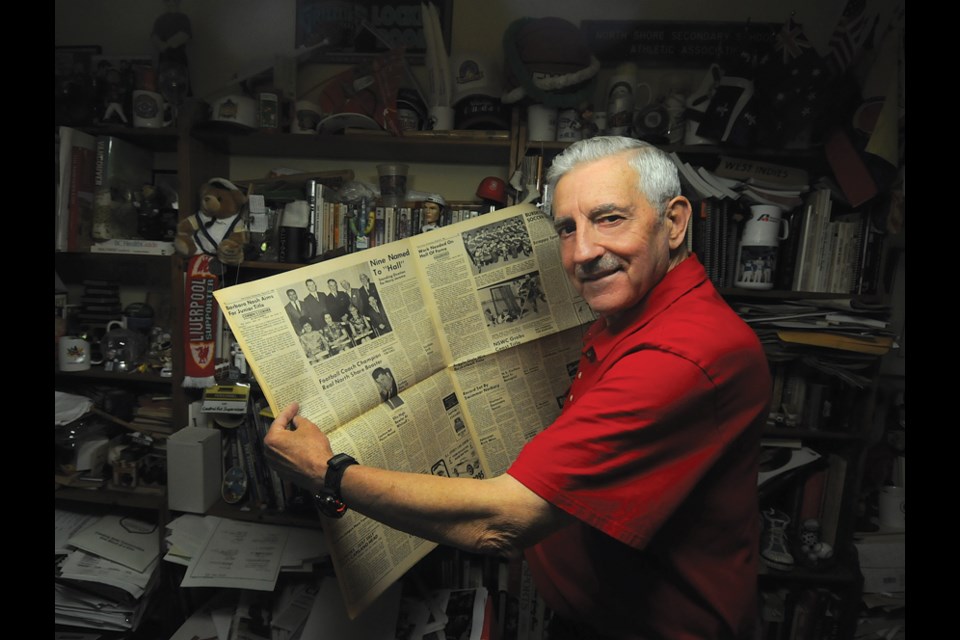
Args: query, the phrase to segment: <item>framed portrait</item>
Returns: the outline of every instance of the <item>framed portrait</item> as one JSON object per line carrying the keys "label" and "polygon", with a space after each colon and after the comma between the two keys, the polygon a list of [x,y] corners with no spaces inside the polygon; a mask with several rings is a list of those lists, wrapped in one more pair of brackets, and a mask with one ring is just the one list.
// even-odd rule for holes
{"label": "framed portrait", "polygon": [[[403,47],[409,63],[424,64],[426,45],[420,0],[296,0],[295,47],[318,47],[310,59],[320,62],[354,63],[366,60],[397,47]],[[453,0],[434,0],[438,15],[446,51],[450,52]]]}
{"label": "framed portrait", "polygon": [[55,47],[54,65],[55,69],[55,122],[60,125],[79,126],[93,123],[96,98],[93,69],[93,58],[101,53],[101,48],[98,44],[87,46],[65,46]]}

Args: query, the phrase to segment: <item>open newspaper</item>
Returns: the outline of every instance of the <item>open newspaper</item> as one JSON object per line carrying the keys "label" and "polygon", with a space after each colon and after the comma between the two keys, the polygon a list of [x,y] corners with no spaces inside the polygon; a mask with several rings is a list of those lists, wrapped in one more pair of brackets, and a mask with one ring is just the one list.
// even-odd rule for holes
{"label": "open newspaper", "polygon": [[[329,435],[334,451],[350,453],[362,464],[397,470],[449,476],[491,477],[503,473],[527,441],[556,418],[578,362],[583,326],[596,318],[562,272],[553,221],[533,205],[519,205],[387,244],[217,291],[215,297],[274,413],[297,400],[301,413]],[[349,616],[354,617],[437,545],[392,529],[350,511],[341,519],[324,521],[324,531]],[[324,341],[302,336],[303,303],[314,283],[322,294],[343,293],[326,299],[321,327],[309,326],[323,333]]]}

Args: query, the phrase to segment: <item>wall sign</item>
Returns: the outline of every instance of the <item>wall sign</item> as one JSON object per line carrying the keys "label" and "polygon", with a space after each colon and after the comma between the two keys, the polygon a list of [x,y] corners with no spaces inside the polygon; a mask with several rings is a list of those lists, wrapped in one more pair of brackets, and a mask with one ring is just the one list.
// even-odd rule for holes
{"label": "wall sign", "polygon": [[[326,62],[352,63],[362,61],[383,53],[394,47],[404,46],[409,62],[423,63],[426,50],[426,42],[424,34],[420,0],[297,0],[295,44],[296,48],[320,45],[310,59]],[[452,18],[452,0],[433,0],[437,10],[445,44],[449,52]]]}
{"label": "wall sign", "polygon": [[742,47],[767,41],[780,29],[780,23],[694,22],[662,22],[607,20],[583,20],[580,27],[588,44],[596,57],[603,63],[634,62],[642,67],[703,68],[716,61],[724,46]]}

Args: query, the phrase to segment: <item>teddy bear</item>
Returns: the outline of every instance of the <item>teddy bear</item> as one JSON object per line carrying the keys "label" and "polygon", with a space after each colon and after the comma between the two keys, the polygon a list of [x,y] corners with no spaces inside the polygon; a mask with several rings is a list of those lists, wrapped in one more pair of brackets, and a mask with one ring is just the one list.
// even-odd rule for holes
{"label": "teddy bear", "polygon": [[178,222],[176,237],[174,243],[176,251],[183,256],[191,256],[197,253],[213,254],[224,264],[237,265],[243,261],[245,248],[249,241],[249,232],[240,214],[247,202],[247,196],[235,185],[225,178],[212,178],[203,185],[200,191],[200,206],[198,212]]}

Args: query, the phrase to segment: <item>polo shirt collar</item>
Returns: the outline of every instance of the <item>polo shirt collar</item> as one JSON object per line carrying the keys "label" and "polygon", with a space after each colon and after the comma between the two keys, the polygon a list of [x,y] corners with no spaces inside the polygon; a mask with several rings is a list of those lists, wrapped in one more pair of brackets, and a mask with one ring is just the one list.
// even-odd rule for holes
{"label": "polo shirt collar", "polygon": [[584,337],[584,348],[582,354],[592,361],[600,361],[624,338],[640,329],[684,295],[707,280],[706,272],[695,254],[691,254],[665,275],[657,285],[632,309],[625,314],[623,328],[615,334],[608,329],[605,318],[601,317],[590,327]]}

